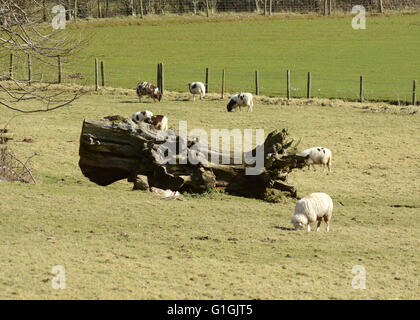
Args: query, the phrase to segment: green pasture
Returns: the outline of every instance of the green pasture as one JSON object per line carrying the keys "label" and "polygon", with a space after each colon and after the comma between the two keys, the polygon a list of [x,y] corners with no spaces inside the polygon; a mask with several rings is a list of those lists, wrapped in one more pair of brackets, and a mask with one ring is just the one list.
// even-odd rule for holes
{"label": "green pasture", "polygon": [[[221,19],[206,23],[205,18],[173,20],[169,23],[135,19],[128,20],[125,25],[119,20],[96,24],[82,23],[75,25],[70,23],[64,32],[83,33],[90,43],[75,60],[63,66],[65,82],[74,82],[93,85],[94,81],[94,57],[105,63],[106,86],[129,88],[134,88],[139,80],[147,80],[156,83],[156,64],[163,61],[165,70],[165,88],[172,91],[186,91],[189,81],[205,81],[205,67],[210,69],[209,92],[220,92],[222,69],[226,70],[226,90],[230,92],[244,91],[255,92],[255,70],[259,71],[260,94],[268,96],[286,96],[286,70],[291,69],[291,91],[293,97],[302,97],[306,95],[307,72],[312,72],[312,95],[316,97],[339,97],[354,100],[359,98],[359,77],[364,76],[364,96],[369,100],[411,101],[413,79],[420,80],[420,15],[367,16],[366,30],[352,30],[352,16],[329,17],[301,16],[285,18],[278,17],[263,19],[242,18],[225,20]],[[45,78],[57,79],[56,68],[43,71]],[[67,77],[80,72],[85,79],[77,80]]]}
{"label": "green pasture", "polygon": [[[38,153],[32,160],[37,185],[0,182],[0,298],[5,299],[419,299],[420,191],[420,140],[418,134],[420,119],[415,107],[406,107],[322,101],[291,101],[262,98],[256,100],[253,113],[226,113],[227,99],[221,100],[214,96],[193,103],[187,94],[168,94],[162,103],[138,103],[134,90],[117,93],[87,94],[69,107],[50,112],[16,116],[7,126],[12,137],[8,146],[22,159]],[[319,233],[291,230],[290,220],[296,201],[292,199],[276,204],[216,192],[202,195],[184,195],[184,201],[162,200],[148,191],[132,191],[132,185],[124,180],[103,188],[88,181],[78,167],[79,140],[83,119],[99,119],[104,116],[117,114],[130,117],[133,112],[144,109],[167,115],[171,126],[178,127],[178,120],[188,120],[188,129],[237,128],[263,128],[266,134],[275,129],[288,128],[291,135],[302,139],[299,149],[320,145],[330,148],[333,152],[332,173],[299,170],[290,174],[290,182],[296,186],[300,197],[315,191],[331,194],[335,206],[331,223],[331,231],[326,234],[324,223]],[[66,289],[52,289],[52,268],[57,265],[64,266],[66,274]],[[358,265],[366,269],[366,289],[360,290],[352,288],[353,267]],[[15,114],[3,108],[0,115],[1,128]]]}

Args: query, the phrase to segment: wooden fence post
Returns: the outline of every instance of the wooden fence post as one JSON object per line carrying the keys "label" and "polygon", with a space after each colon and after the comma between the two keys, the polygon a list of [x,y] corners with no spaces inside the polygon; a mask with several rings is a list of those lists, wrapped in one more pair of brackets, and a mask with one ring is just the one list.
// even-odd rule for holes
{"label": "wooden fence post", "polygon": [[255,92],[258,97],[259,93],[259,82],[258,75],[258,71],[259,70],[255,71],[255,82],[256,90]]}
{"label": "wooden fence post", "polygon": [[105,74],[104,67],[104,63],[105,62],[101,61],[101,83],[103,88],[105,85]]}
{"label": "wooden fence post", "polygon": [[27,57],[28,61],[28,84],[30,85],[32,80],[31,63],[31,57],[28,53]]}
{"label": "wooden fence post", "polygon": [[157,87],[160,88],[160,63],[158,63],[157,66]]}
{"label": "wooden fence post", "polygon": [[222,73],[222,85],[221,92],[221,96],[222,100],[224,98],[225,82],[225,71],[223,68]]}
{"label": "wooden fence post", "polygon": [[291,95],[290,94],[290,70],[287,70],[287,99],[290,99]]}
{"label": "wooden fence post", "polygon": [[163,94],[164,88],[164,76],[163,63],[158,63],[157,68],[157,85],[161,94]]}
{"label": "wooden fence post", "polygon": [[311,97],[311,72],[308,72],[307,87],[307,98],[310,99]]}
{"label": "wooden fence post", "polygon": [[13,53],[10,53],[10,57],[9,72],[9,78],[12,79],[13,77]]}
{"label": "wooden fence post", "polygon": [[328,0],[328,14],[330,17],[332,10],[332,0]]}
{"label": "wooden fence post", "polygon": [[413,80],[413,90],[412,103],[413,105],[417,105],[416,89],[417,85],[417,80]]}
{"label": "wooden fence post", "polygon": [[205,83],[205,89],[206,93],[208,93],[209,83],[209,69],[207,66],[206,70]]}
{"label": "wooden fence post", "polygon": [[60,84],[62,81],[62,71],[61,60],[61,56],[59,55],[57,56],[58,62],[58,83]]}
{"label": "wooden fence post", "polygon": [[98,73],[98,60],[99,59],[95,58],[95,91],[98,91],[98,84],[99,80]]}
{"label": "wooden fence post", "polygon": [[268,15],[267,14],[267,0],[264,0],[264,16]]}
{"label": "wooden fence post", "polygon": [[324,4],[323,8],[324,6],[323,11],[323,15],[326,16],[327,12],[327,1],[329,0],[324,0]]}
{"label": "wooden fence post", "polygon": [[364,98],[363,97],[363,76],[360,76],[360,93],[359,102],[363,102]]}
{"label": "wooden fence post", "polygon": [[272,11],[272,0],[269,0],[269,14],[271,17]]}
{"label": "wooden fence post", "polygon": [[159,90],[161,93],[162,95],[164,92],[164,67],[163,63],[160,63],[160,83]]}

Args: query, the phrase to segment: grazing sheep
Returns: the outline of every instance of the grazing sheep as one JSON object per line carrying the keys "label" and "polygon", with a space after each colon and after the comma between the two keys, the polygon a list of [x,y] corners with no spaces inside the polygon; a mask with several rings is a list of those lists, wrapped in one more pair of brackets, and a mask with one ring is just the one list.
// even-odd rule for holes
{"label": "grazing sheep", "polygon": [[331,171],[332,152],[328,148],[319,147],[315,147],[304,150],[300,155],[305,157],[309,155],[309,158],[305,161],[307,161],[308,169],[310,168],[310,165],[312,165],[314,169],[314,171],[316,171],[315,164],[324,166],[323,167],[323,171],[325,171],[325,167],[328,167],[328,171]]}
{"label": "grazing sheep", "polygon": [[230,112],[234,109],[235,109],[235,111],[238,106],[241,112],[241,107],[244,106],[248,106],[248,112],[252,112],[253,102],[253,95],[250,93],[240,93],[231,97],[231,98],[227,106],[227,111]]}
{"label": "grazing sheep", "polygon": [[189,86],[189,90],[193,95],[193,99],[195,102],[195,94],[200,94],[200,100],[202,100],[206,93],[204,84],[201,82],[192,82],[188,84]]}
{"label": "grazing sheep", "polygon": [[294,214],[291,219],[291,223],[294,225],[295,229],[300,229],[307,225],[307,231],[310,232],[310,223],[311,223],[317,220],[318,222],[316,231],[319,231],[320,225],[323,218],[326,223],[326,231],[329,232],[329,221],[331,220],[333,208],[333,202],[330,196],[324,193],[311,193],[311,194],[301,199],[296,203],[295,210]]}
{"label": "grazing sheep", "polygon": [[144,120],[152,117],[153,115],[152,111],[146,110],[145,111],[137,112],[132,115],[132,121],[138,123],[139,123]]}
{"label": "grazing sheep", "polygon": [[139,82],[136,88],[136,91],[139,98],[139,102],[141,103],[141,97],[142,95],[146,95],[150,97],[155,101],[156,99],[161,102],[162,95],[160,91],[159,92],[159,88],[150,83],[144,81],[140,81],[142,82]]}

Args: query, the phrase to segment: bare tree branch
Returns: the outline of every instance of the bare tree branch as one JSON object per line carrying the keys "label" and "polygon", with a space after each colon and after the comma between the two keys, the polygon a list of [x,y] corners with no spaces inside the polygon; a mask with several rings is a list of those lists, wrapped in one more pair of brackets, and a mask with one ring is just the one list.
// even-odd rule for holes
{"label": "bare tree branch", "polygon": [[[63,30],[53,30],[52,26],[42,25],[45,1],[29,0],[0,0],[0,56],[6,56],[12,54],[17,61],[25,61],[29,55],[32,61],[37,61],[37,65],[46,70],[56,67],[57,57],[64,63],[86,44],[86,40],[76,33]],[[58,109],[68,105],[81,95],[81,89],[72,93],[67,90],[61,90],[57,88],[50,90],[50,84],[42,84],[42,72],[38,78],[34,77],[30,82],[16,79],[12,72],[8,75],[0,75],[0,106],[22,113],[44,112]],[[32,105],[29,110],[22,102],[33,100],[37,102],[36,106]],[[4,70],[8,70],[7,61],[1,61]]]}

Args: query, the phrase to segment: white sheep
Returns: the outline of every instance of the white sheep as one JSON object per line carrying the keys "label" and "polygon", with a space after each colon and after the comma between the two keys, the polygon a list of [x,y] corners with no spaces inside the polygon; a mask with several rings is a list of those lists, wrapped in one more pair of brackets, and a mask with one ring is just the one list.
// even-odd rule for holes
{"label": "white sheep", "polygon": [[323,171],[325,171],[325,167],[328,167],[328,171],[331,171],[331,169],[332,153],[330,149],[321,147],[315,147],[304,150],[301,154],[301,156],[307,157],[309,155],[308,159],[306,161],[309,170],[310,166],[311,165],[312,165],[314,169],[314,171],[316,171],[315,164],[324,166],[323,167]]}
{"label": "white sheep", "polygon": [[202,82],[192,82],[188,84],[189,86],[189,90],[193,95],[193,99],[195,102],[195,94],[200,94],[200,100],[202,100],[206,93],[205,86]]}
{"label": "white sheep", "polygon": [[227,111],[230,112],[238,107],[239,107],[240,111],[242,111],[241,108],[243,106],[248,106],[248,112],[252,112],[253,102],[253,95],[250,93],[240,93],[231,97],[231,98],[227,106]]}
{"label": "white sheep", "polygon": [[295,210],[294,214],[291,219],[291,223],[294,225],[295,229],[299,229],[307,226],[307,231],[310,232],[310,223],[318,221],[316,231],[319,231],[320,225],[323,218],[326,223],[326,231],[329,232],[329,221],[331,220],[333,209],[333,202],[330,196],[325,193],[312,193],[307,196],[301,199],[296,203]]}
{"label": "white sheep", "polygon": [[132,115],[132,121],[138,123],[139,123],[147,119],[149,119],[153,117],[153,113],[151,111],[147,110],[139,112],[137,112]]}

